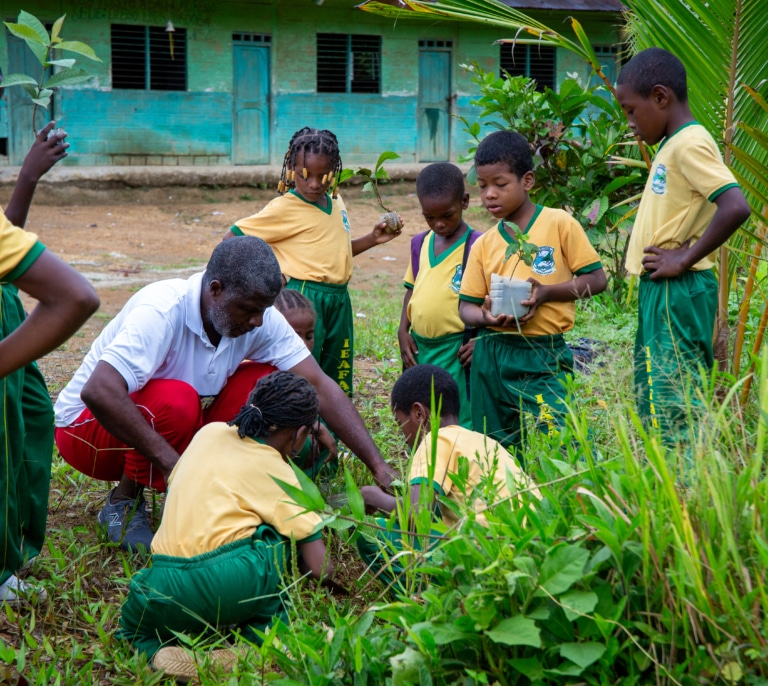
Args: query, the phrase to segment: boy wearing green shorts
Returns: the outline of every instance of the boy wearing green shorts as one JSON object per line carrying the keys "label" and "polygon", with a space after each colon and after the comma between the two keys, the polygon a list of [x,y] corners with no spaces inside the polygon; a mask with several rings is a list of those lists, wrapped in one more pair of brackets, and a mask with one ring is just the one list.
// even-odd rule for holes
{"label": "boy wearing green shorts", "polygon": [[700,378],[700,370],[711,370],[714,360],[712,343],[717,305],[718,282],[712,271],[716,251],[750,215],[750,208],[709,132],[694,119],[688,105],[685,67],[675,55],[655,47],[634,56],[619,74],[617,96],[634,133],[646,143],[659,146],[644,190],[628,248],[626,266],[628,273],[640,275],[638,325],[635,346],[635,383],[638,411],[646,426],[660,431],[665,444],[675,444],[687,438],[687,405],[697,409],[701,404],[690,380]]}
{"label": "boy wearing green shorts", "polygon": [[457,382],[461,401],[459,425],[471,428],[471,412],[469,398],[469,373],[474,343],[472,330],[465,327],[459,316],[458,307],[461,281],[471,246],[481,234],[467,225],[462,215],[469,203],[469,194],[465,191],[463,174],[459,168],[449,163],[435,163],[424,168],[417,177],[416,190],[424,218],[431,230],[413,236],[411,244],[411,256],[404,280],[405,292],[398,337],[403,367],[407,369],[417,364],[433,364],[447,370]]}
{"label": "boy wearing green shorts", "polygon": [[[563,210],[541,207],[531,201],[529,194],[535,180],[530,146],[522,135],[509,131],[498,131],[487,136],[476,149],[475,164],[482,203],[500,222],[476,241],[470,254],[460,293],[460,316],[466,325],[483,328],[475,345],[471,375],[473,430],[485,433],[506,446],[521,447],[523,439],[522,411],[534,414],[540,431],[552,433],[563,424],[566,381],[573,371],[573,358],[562,335],[574,326],[575,300],[596,295],[606,288],[606,278],[597,254],[579,223]],[[520,304],[530,309],[523,317],[491,314],[490,287],[492,274],[526,280],[531,283],[531,296]],[[515,224],[524,235],[525,241],[537,245],[537,253],[530,267],[515,256],[505,260],[506,249],[515,239]]]}

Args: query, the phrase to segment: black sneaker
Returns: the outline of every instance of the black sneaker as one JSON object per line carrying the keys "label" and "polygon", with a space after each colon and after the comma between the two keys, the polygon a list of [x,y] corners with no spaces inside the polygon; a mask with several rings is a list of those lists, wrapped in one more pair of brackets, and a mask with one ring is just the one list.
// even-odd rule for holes
{"label": "black sneaker", "polygon": [[121,500],[116,503],[111,502],[113,491],[109,495],[104,506],[98,515],[98,522],[106,528],[108,541],[120,543],[120,547],[131,552],[144,551],[149,553],[153,535],[147,515],[146,504],[142,498],[126,500]]}

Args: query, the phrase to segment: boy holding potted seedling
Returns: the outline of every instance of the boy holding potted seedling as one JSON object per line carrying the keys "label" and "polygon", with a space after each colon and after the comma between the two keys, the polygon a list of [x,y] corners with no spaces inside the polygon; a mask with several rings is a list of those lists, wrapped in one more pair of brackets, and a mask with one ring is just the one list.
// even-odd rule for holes
{"label": "boy holding potted seedling", "polygon": [[469,397],[469,372],[474,344],[473,330],[466,327],[459,317],[458,298],[462,277],[472,245],[481,234],[469,227],[462,215],[469,202],[469,194],[465,191],[463,174],[457,166],[449,163],[435,163],[424,168],[417,177],[416,190],[424,218],[429,227],[428,231],[420,233],[412,238],[409,264],[404,278],[405,292],[398,337],[403,367],[407,369],[417,364],[435,364],[447,370],[457,382],[461,399],[459,422],[463,427],[471,428],[471,415]]}
{"label": "boy holding potted seedling", "polygon": [[[473,428],[494,438],[507,447],[521,448],[523,440],[522,411],[535,415],[538,429],[551,434],[562,425],[565,407],[566,382],[573,370],[573,358],[562,335],[574,326],[575,300],[596,295],[606,288],[606,277],[598,256],[579,223],[563,210],[540,207],[531,201],[529,193],[535,182],[530,146],[522,135],[509,131],[498,131],[487,136],[476,149],[475,161],[482,203],[500,222],[475,242],[469,257],[460,292],[460,316],[466,325],[481,328],[474,350],[471,372]],[[530,296],[518,304],[529,310],[520,318],[508,313],[492,314],[491,291],[492,275],[527,280],[531,285]],[[529,266],[524,259],[508,259],[509,246],[534,247]],[[524,252],[513,248],[512,255]]]}

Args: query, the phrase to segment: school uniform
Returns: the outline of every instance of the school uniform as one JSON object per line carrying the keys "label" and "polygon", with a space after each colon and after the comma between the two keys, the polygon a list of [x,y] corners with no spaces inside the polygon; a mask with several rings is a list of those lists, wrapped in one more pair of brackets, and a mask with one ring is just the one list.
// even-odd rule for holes
{"label": "school uniform", "polygon": [[[481,330],[475,345],[471,372],[473,429],[485,433],[505,445],[520,447],[523,441],[522,410],[536,415],[539,431],[550,432],[557,430],[564,421],[565,383],[573,371],[573,357],[564,340],[563,333],[571,329],[575,319],[575,302],[547,302],[538,307],[534,316],[523,328],[488,327]],[[544,285],[560,284],[601,268],[598,255],[579,223],[563,210],[537,206],[534,215],[523,231],[527,241],[539,247],[531,267],[515,256],[505,259],[505,252],[513,238],[501,222],[478,239],[471,251],[461,286],[460,299],[480,305],[489,293],[492,273],[524,280],[533,277]]]}
{"label": "school uniform", "polygon": [[151,566],[133,576],[120,619],[120,635],[150,658],[163,644],[176,641],[175,631],[196,636],[207,629],[238,628],[251,640],[257,639],[254,630],[263,630],[282,612],[281,584],[292,541],[299,544],[319,539],[321,517],[291,502],[274,478],[300,488],[294,472],[275,449],[256,439],[239,437],[236,427],[217,422],[200,429],[172,472],[161,524],[153,540]]}
{"label": "school uniform", "polygon": [[463,236],[452,246],[439,255],[435,254],[434,244],[435,234],[431,230],[424,237],[420,247],[418,269],[415,278],[413,261],[410,257],[404,280],[404,286],[412,291],[407,310],[412,335],[419,351],[415,357],[418,364],[434,364],[448,371],[458,383],[460,399],[459,423],[467,428],[471,427],[471,412],[467,373],[458,358],[458,350],[464,344],[465,326],[459,316],[459,294],[463,272],[463,262],[468,240],[473,231],[469,226]]}
{"label": "school uniform", "polygon": [[260,237],[271,246],[280,265],[282,273],[288,280],[287,287],[299,291],[312,302],[317,315],[313,355],[325,373],[337,383],[351,397],[353,389],[354,331],[352,308],[347,286],[352,274],[352,250],[349,219],[341,195],[334,198],[326,194],[327,207],[305,200],[295,189],[273,199],[258,213],[235,223],[231,230],[236,235],[248,235]]}
{"label": "school uniform", "polygon": [[738,186],[732,172],[725,166],[714,139],[701,124],[691,121],[663,140],[656,154],[641,200],[627,252],[626,265],[628,273],[641,276],[638,297],[638,327],[635,344],[635,381],[638,409],[642,419],[650,426],[661,429],[666,440],[674,442],[687,424],[687,405],[698,407],[700,402],[691,387],[691,378],[699,378],[699,367],[711,370],[714,360],[712,342],[717,306],[718,283],[712,271],[715,260],[714,253],[703,258],[684,274],[672,279],[652,280],[643,267],[644,249],[649,246],[674,250],[689,239],[694,245],[710,224],[716,210],[715,199],[729,189]]}
{"label": "school uniform", "polygon": [[[25,560],[37,556],[42,549],[47,519],[53,443],[53,410],[46,383],[35,363],[31,363],[0,379],[0,462],[0,493],[0,534],[4,541],[0,555],[0,585],[17,572]],[[0,211],[0,338],[5,339],[23,323],[26,315],[13,282],[23,276],[45,249],[34,234],[13,226]]]}

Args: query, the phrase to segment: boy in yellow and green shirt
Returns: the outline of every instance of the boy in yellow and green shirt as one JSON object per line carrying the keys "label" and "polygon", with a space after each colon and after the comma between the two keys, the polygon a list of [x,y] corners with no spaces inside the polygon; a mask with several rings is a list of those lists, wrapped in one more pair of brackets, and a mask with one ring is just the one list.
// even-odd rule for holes
{"label": "boy in yellow and green shirt", "polygon": [[665,443],[674,444],[688,439],[688,407],[699,408],[701,404],[695,389],[700,383],[700,369],[711,370],[714,360],[712,343],[717,305],[718,282],[712,271],[716,251],[750,215],[750,208],[709,132],[694,119],[688,104],[685,67],[677,57],[663,49],[653,48],[640,52],[625,65],[618,79],[617,96],[635,134],[650,145],[660,143],[645,187],[630,240],[626,263],[628,273],[641,276],[638,297],[638,327],[635,344],[635,386],[639,414],[648,427],[660,430]]}
{"label": "boy in yellow and green shirt", "polygon": [[472,244],[481,234],[473,230],[464,220],[462,215],[469,203],[469,194],[465,192],[463,174],[459,168],[449,163],[435,163],[424,168],[417,178],[416,189],[423,215],[430,229],[413,237],[411,244],[411,255],[404,279],[405,293],[398,336],[403,366],[406,370],[416,364],[435,364],[447,370],[458,384],[461,402],[459,424],[467,428],[471,428],[471,413],[469,391],[469,373],[474,343],[472,330],[466,328],[459,316],[458,301],[462,278]]}
{"label": "boy in yellow and green shirt", "polygon": [[[565,410],[565,385],[573,370],[573,358],[562,335],[574,326],[575,300],[596,295],[606,288],[606,278],[597,254],[579,223],[564,211],[535,205],[528,196],[535,180],[530,146],[522,135],[509,131],[498,131],[487,136],[476,149],[475,164],[482,203],[500,223],[476,241],[470,254],[460,293],[460,315],[466,326],[483,327],[475,345],[471,376],[473,430],[485,433],[506,446],[520,447],[523,440],[522,410],[534,414],[540,430],[550,433],[562,424]],[[532,285],[530,298],[521,304],[530,308],[524,317],[491,314],[490,286],[493,273],[528,280]],[[530,268],[515,256],[505,259],[506,248],[515,238],[513,225],[518,226],[526,241],[539,246]]]}

